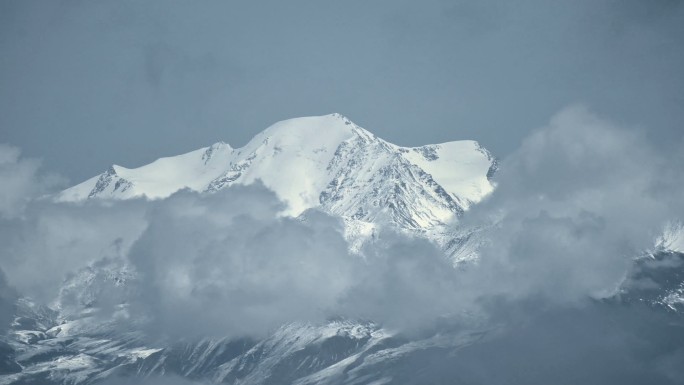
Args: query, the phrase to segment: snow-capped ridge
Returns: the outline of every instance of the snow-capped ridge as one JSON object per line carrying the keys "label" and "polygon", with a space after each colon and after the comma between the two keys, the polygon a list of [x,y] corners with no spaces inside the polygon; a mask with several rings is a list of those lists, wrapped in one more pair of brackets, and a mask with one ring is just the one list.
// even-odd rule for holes
{"label": "snow-capped ridge", "polygon": [[329,115],[295,118],[277,122],[258,134],[241,148],[232,148],[229,144],[222,142],[177,156],[160,158],[149,164],[131,169],[115,165],[100,175],[62,192],[56,199],[64,201],[76,201],[95,198],[120,199],[143,197],[150,199],[164,198],[183,188],[201,192],[214,192],[234,184],[250,184],[259,179],[289,206],[284,215],[296,216],[310,208],[318,207],[349,222],[360,221],[358,228],[368,228],[366,224],[387,222],[406,229],[422,230],[447,223],[494,190],[489,178],[495,159],[475,141],[467,140],[413,147],[401,147],[381,139],[339,113]]}

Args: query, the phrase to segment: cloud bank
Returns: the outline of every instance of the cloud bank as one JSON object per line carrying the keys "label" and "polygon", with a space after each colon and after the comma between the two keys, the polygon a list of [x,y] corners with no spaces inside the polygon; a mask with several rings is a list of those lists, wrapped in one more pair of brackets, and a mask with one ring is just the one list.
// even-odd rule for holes
{"label": "cloud bank", "polygon": [[668,221],[676,220],[684,215],[684,205],[679,197],[682,186],[680,154],[662,153],[652,146],[638,130],[622,128],[578,106],[564,110],[555,116],[548,125],[536,131],[522,143],[521,147],[502,162],[497,189],[491,197],[468,213],[463,224],[487,227],[487,245],[480,250],[481,256],[475,280],[509,298],[542,297],[555,302],[570,303],[591,297],[598,298],[613,295],[631,267],[633,259],[654,247],[654,240]]}
{"label": "cloud bank", "polygon": [[[322,322],[333,317],[371,319],[396,328],[412,328],[442,314],[452,301],[442,291],[456,286],[450,266],[436,247],[423,240],[413,239],[389,231],[365,252],[374,258],[367,259],[349,252],[341,221],[313,209],[301,218],[282,217],[280,213],[285,207],[272,192],[259,183],[251,186],[237,186],[208,196],[184,190],[165,200],[153,201],[136,200],[112,202],[92,201],[75,204],[56,203],[45,199],[33,200],[2,222],[2,266],[8,273],[9,283],[21,293],[45,303],[52,303],[73,316],[86,307],[99,307],[104,321],[125,305],[133,317],[149,320],[149,333],[179,337],[222,336],[260,336],[288,322]],[[29,187],[39,180],[34,168],[21,183]]]}

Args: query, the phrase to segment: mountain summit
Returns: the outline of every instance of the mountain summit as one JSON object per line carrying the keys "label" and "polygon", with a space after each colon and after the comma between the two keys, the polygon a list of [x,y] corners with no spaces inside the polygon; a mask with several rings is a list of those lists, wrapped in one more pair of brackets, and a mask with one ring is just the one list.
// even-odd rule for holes
{"label": "mountain summit", "polygon": [[447,223],[491,192],[494,186],[489,178],[496,169],[496,160],[475,141],[457,141],[411,148],[397,146],[379,138],[339,114],[298,118],[278,122],[257,135],[243,147],[235,149],[222,142],[177,156],[162,158],[142,167],[130,169],[114,165],[103,173],[60,193],[57,200],[74,201],[96,198],[123,199],[142,197],[150,199],[164,198],[183,188],[201,192],[216,191],[234,184],[248,184],[260,180],[288,205],[285,215],[297,216],[307,209],[317,207],[346,220],[361,223],[390,223],[404,229],[422,230]]}

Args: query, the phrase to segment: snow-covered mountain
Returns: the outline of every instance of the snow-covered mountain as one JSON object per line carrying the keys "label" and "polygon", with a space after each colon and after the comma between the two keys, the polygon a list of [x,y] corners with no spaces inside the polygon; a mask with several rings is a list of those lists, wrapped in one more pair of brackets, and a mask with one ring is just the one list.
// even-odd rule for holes
{"label": "snow-covered mountain", "polygon": [[317,207],[346,219],[368,223],[390,223],[404,229],[427,229],[450,222],[471,205],[483,199],[494,187],[490,179],[496,168],[496,160],[475,141],[458,141],[412,148],[401,147],[382,140],[339,114],[325,116],[298,118],[278,122],[257,135],[244,147],[235,149],[223,141],[179,156],[162,158],[142,167],[130,169],[114,165],[103,173],[62,192],[57,199],[63,201],[74,201],[96,198],[124,199],[136,197],[163,198],[183,188],[204,192],[216,191],[234,184],[249,184],[259,179],[289,206],[283,214],[297,216],[307,209]]}
{"label": "snow-covered mountain", "polygon": [[[7,340],[0,339],[0,384],[91,384],[120,377],[131,378],[170,374],[207,383],[246,384],[316,384],[455,383],[462,370],[453,364],[459,351],[494,340],[501,331],[475,324],[473,328],[443,327],[438,333],[409,337],[396,334],[368,321],[334,320],[319,324],[295,323],[280,327],[261,339],[245,338],[238,339],[220,338],[183,341],[150,341],[135,325],[138,320],[130,319],[126,301],[141,280],[125,258],[111,258],[80,269],[66,280],[52,309],[20,298]],[[351,246],[368,237],[376,227],[389,226],[426,237],[438,243],[455,262],[472,258],[484,238],[478,229],[460,229],[452,224],[459,216],[494,190],[491,178],[497,167],[496,159],[474,141],[460,141],[410,148],[400,147],[380,139],[339,114],[331,115],[293,119],[274,124],[237,150],[224,142],[174,157],[163,158],[142,167],[130,169],[114,165],[105,172],[60,193],[55,199],[69,202],[96,199],[164,198],[184,188],[209,194],[235,184],[250,184],[259,180],[288,205],[282,215],[298,216],[315,207],[343,219]],[[661,266],[680,266],[684,260],[683,225],[672,224],[657,241],[652,257],[638,261],[642,266],[633,282],[657,282],[665,291],[634,284],[615,298],[625,303],[646,303],[661,311],[682,310],[683,279],[680,270],[665,270]],[[102,316],[97,304],[103,294],[118,307],[116,312]],[[117,323],[125,318],[125,329]]]}
{"label": "snow-covered mountain", "polygon": [[[55,199],[62,201],[81,201],[89,199],[126,199],[140,197],[159,200],[185,188],[209,194],[235,184],[250,184],[259,180],[288,205],[281,215],[300,216],[313,207],[344,219],[348,239],[352,248],[371,235],[376,227],[387,226],[431,238],[460,259],[472,252],[466,245],[474,244],[472,234],[455,237],[449,225],[471,206],[492,192],[494,185],[491,178],[498,164],[489,152],[473,141],[460,141],[410,148],[401,147],[382,140],[339,114],[300,118],[278,122],[256,136],[242,148],[235,149],[223,142],[178,156],[163,158],[134,170],[114,165],[105,172],[60,193]],[[124,261],[115,259],[82,269],[65,282],[53,311],[22,299],[18,319],[14,322],[6,377],[0,376],[0,383],[39,381],[50,383],[89,383],[121,374],[141,376],[169,373],[223,383],[319,383],[389,381],[393,376],[381,371],[418,351],[434,354],[444,347],[468,342],[473,337],[457,335],[417,341],[397,339],[377,325],[352,321],[334,321],[321,325],[299,324],[285,325],[261,341],[217,339],[149,346],[141,333],[119,331],[115,318],[105,322],[98,315],[98,297],[105,290],[122,301],[122,314],[126,314],[125,297],[136,284],[136,275]],[[77,306],[60,303],[62,297],[76,299]]]}

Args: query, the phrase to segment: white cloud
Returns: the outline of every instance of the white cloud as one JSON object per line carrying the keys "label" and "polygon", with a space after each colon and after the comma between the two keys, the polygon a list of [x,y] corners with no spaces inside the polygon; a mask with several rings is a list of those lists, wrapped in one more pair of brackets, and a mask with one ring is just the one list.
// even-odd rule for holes
{"label": "white cloud", "polygon": [[0,181],[2,185],[0,189],[0,217],[11,218],[19,215],[25,206],[28,199],[36,193],[38,187],[36,174],[40,163],[34,159],[20,159],[20,149],[4,144],[0,143]]}
{"label": "white cloud", "polygon": [[676,182],[680,189],[671,188],[669,192],[657,187],[662,183],[662,175],[671,175],[670,169],[679,167],[667,161],[677,156],[658,153],[638,130],[621,128],[581,107],[573,107],[564,110],[554,117],[548,126],[538,130],[525,140],[519,149],[502,162],[498,189],[487,201],[473,209],[466,218],[471,224],[498,223],[488,231],[489,245],[481,250],[482,257],[476,273],[472,273],[474,291],[486,286],[485,295],[496,293],[512,299],[539,296],[555,302],[581,301],[589,296],[600,297],[613,293],[627,273],[633,257],[652,247],[654,238],[667,220],[683,216],[682,203],[676,197],[682,186],[681,180]]}

